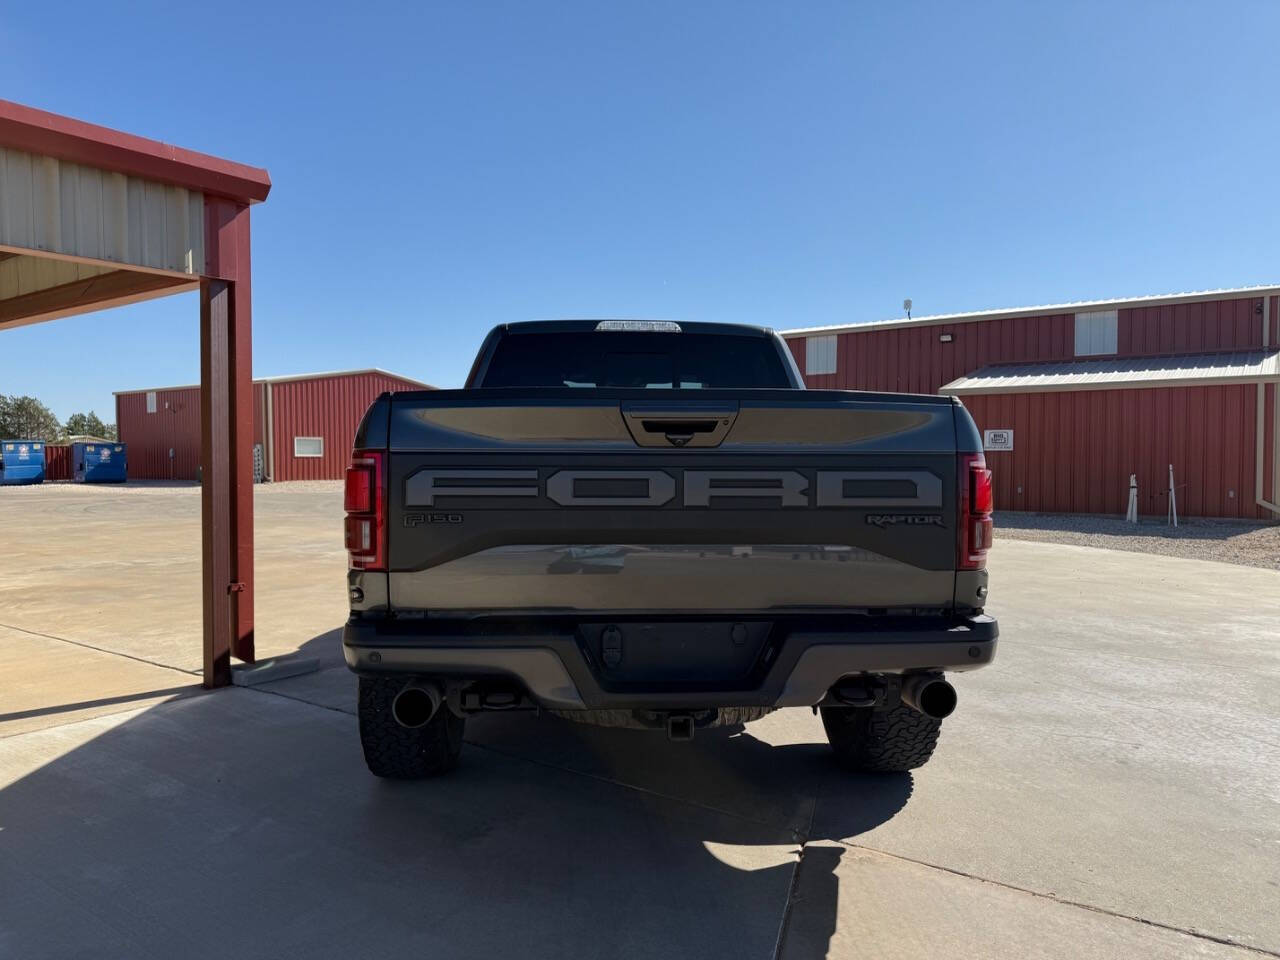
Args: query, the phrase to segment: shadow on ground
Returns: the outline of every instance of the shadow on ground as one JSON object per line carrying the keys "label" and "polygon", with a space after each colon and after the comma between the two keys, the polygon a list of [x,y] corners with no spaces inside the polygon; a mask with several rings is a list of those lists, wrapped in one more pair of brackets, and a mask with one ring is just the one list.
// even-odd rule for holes
{"label": "shadow on ground", "polygon": [[[235,689],[183,697],[156,707],[49,728],[0,744],[0,956],[353,957],[392,954],[651,957],[770,957],[779,942],[802,843],[809,836],[818,797],[837,800],[841,812],[830,832],[849,837],[891,818],[912,794],[911,777],[852,778],[836,769],[824,744],[768,744],[742,729],[703,733],[685,746],[645,732],[601,729],[530,715],[486,716],[470,724],[463,764],[450,778],[418,783],[379,782],[365,771],[353,718],[340,703],[353,687],[329,632],[310,641],[300,653],[323,657],[327,670],[272,686],[291,689]],[[837,926],[839,849],[806,853],[806,930],[828,940]],[[315,697],[297,688],[309,678]]]}

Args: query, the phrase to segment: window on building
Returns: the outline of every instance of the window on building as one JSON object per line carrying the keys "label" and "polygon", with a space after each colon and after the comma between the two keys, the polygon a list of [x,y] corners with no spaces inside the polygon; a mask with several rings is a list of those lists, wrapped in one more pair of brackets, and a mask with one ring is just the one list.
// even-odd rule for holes
{"label": "window on building", "polygon": [[1074,318],[1075,338],[1075,356],[1113,355],[1117,353],[1117,310],[1077,313]]}
{"label": "window on building", "polygon": [[308,437],[294,436],[294,457],[299,458],[319,458],[323,456],[323,437]]}
{"label": "window on building", "polygon": [[837,372],[837,335],[825,335],[823,336],[811,336],[806,338],[806,358],[805,371],[806,375],[832,374]]}
{"label": "window on building", "polygon": [[146,393],[146,412],[149,414],[153,414],[157,412],[157,396],[155,391],[150,391]]}

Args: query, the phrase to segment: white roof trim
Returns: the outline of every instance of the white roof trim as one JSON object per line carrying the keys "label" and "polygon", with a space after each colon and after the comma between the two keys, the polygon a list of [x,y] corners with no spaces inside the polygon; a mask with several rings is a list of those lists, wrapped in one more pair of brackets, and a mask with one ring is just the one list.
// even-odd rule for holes
{"label": "white roof trim", "polygon": [[[254,378],[254,384],[287,382],[369,374],[373,373],[395,378],[415,384],[425,389],[436,389],[434,385],[381,368],[369,368]],[[200,384],[172,385],[113,391],[114,396],[138,394],[153,392],[199,389]]]}
{"label": "white roof trim", "polygon": [[375,373],[411,382],[423,387],[434,389],[431,385],[413,378],[404,376],[382,368],[370,368],[321,372],[260,378],[255,378],[254,383],[274,383],[355,375]]}
{"label": "white roof trim", "polygon": [[946,395],[980,395],[1219,385],[1280,382],[1280,349],[1131,358],[1106,358],[1060,362],[993,364],[956,379],[940,388],[938,393]]}
{"label": "white roof trim", "polygon": [[1161,294],[1121,299],[1082,301],[992,310],[933,315],[857,323],[807,327],[781,331],[783,338],[792,338],[816,334],[871,331],[906,327],[964,323],[1004,318],[1054,315],[1108,309],[1119,309],[1226,299],[1238,299],[1280,294],[1280,285],[1259,285],[1169,294]]}

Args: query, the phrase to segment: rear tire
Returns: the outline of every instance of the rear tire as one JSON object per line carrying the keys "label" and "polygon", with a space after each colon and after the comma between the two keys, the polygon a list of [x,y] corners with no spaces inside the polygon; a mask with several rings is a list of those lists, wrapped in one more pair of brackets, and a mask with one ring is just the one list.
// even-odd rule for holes
{"label": "rear tire", "polygon": [[408,682],[407,678],[360,677],[358,707],[360,737],[367,766],[375,776],[394,779],[421,779],[446,773],[456,766],[461,750],[465,721],[443,704],[425,725],[412,729],[401,726],[392,715],[392,702]]}
{"label": "rear tire", "polygon": [[925,764],[932,755],[940,733],[941,721],[930,718],[902,704],[886,709],[849,707],[821,707],[820,711],[829,742],[839,761],[849,769],[873,772],[899,772],[917,768]]}

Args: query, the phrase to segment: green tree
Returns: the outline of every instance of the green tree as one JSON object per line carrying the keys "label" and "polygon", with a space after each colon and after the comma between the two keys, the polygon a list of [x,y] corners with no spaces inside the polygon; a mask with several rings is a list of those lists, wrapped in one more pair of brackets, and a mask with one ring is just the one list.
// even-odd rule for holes
{"label": "green tree", "polygon": [[0,396],[0,437],[8,439],[23,439],[40,440],[48,442],[57,440],[61,433],[61,424],[51,410],[35,398],[27,396]]}
{"label": "green tree", "polygon": [[89,413],[75,413],[68,417],[63,428],[63,436],[77,436],[86,435],[108,440],[116,440],[116,429],[114,424],[106,424],[91,410]]}

